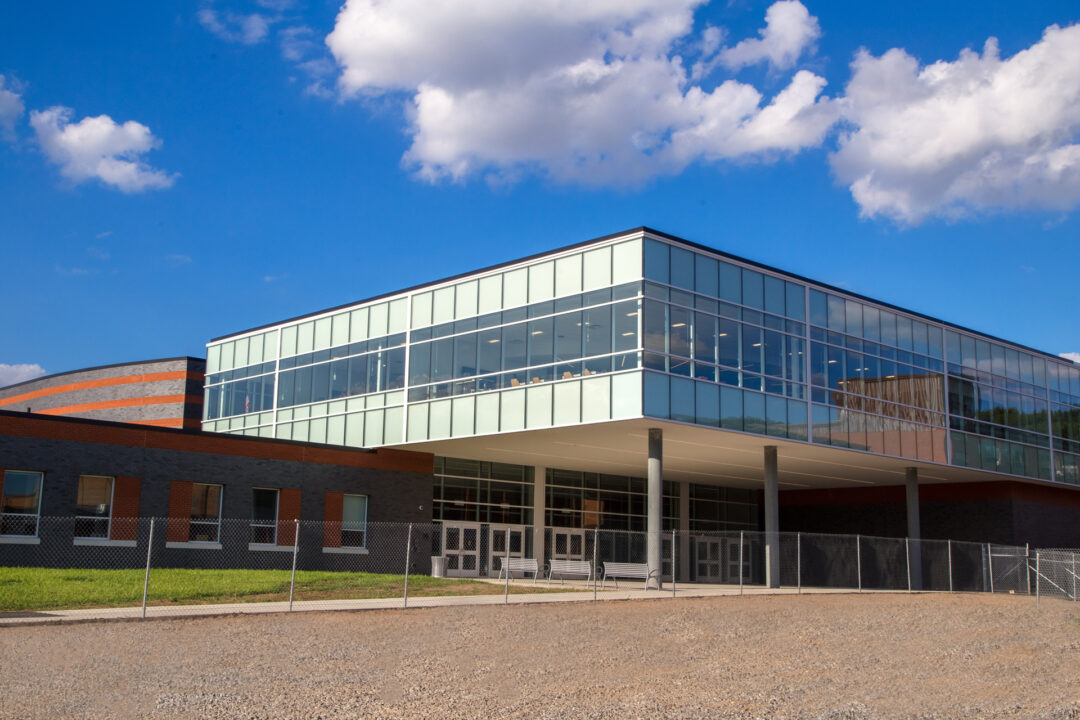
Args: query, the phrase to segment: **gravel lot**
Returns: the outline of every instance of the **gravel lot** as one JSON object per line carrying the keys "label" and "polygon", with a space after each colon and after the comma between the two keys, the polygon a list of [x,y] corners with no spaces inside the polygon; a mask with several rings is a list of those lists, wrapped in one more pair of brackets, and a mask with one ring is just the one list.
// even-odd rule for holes
{"label": "gravel lot", "polygon": [[804,595],[431,609],[161,620],[0,629],[0,718],[225,718],[486,717],[867,718],[892,717],[943,718],[1080,718],[1080,604],[1045,599],[1039,611],[1028,597],[968,595]]}

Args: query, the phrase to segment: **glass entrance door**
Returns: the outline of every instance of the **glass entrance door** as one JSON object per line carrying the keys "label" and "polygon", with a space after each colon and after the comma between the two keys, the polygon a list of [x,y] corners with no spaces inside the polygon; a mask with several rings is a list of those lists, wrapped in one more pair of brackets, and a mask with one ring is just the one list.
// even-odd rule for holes
{"label": "glass entrance door", "polygon": [[[737,537],[733,538],[708,536],[699,536],[694,538],[694,553],[696,577],[698,582],[727,583],[735,584],[739,582],[740,543]],[[744,582],[749,582],[751,577],[752,557],[752,543],[744,542],[742,546],[742,573]]]}
{"label": "glass entrance door", "polygon": [[480,552],[479,545],[481,526],[475,523],[459,523],[445,522],[443,526],[443,535],[442,540],[443,554],[446,560],[446,576],[451,577],[478,577],[480,569],[479,556]]}
{"label": "glass entrance door", "polygon": [[525,558],[525,526],[517,525],[493,524],[490,526],[489,559],[487,564],[490,576],[497,577],[503,567],[503,563],[507,556],[507,543],[509,543],[509,558]]}
{"label": "glass entrance door", "polygon": [[585,546],[585,530],[581,529],[559,528],[552,528],[552,539],[551,558],[561,560],[584,560]]}

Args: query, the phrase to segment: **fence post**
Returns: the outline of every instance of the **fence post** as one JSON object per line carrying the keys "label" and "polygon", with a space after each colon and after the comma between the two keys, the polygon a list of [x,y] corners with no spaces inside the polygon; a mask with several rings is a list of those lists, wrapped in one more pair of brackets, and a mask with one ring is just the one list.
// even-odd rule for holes
{"label": "fence post", "polygon": [[953,592],[953,581],[952,562],[951,543],[951,539],[947,540],[948,562],[949,588],[949,592]]}
{"label": "fence post", "polygon": [[1040,554],[1038,550],[1036,553],[1036,597],[1037,609],[1039,605],[1040,595],[1041,577],[1040,558]]}
{"label": "fence post", "polygon": [[1072,553],[1072,561],[1073,569],[1072,573],[1073,577],[1073,600],[1076,601],[1077,599],[1077,572],[1076,553]]}
{"label": "fence post", "polygon": [[293,605],[296,571],[298,550],[299,536],[299,519],[295,519],[294,542],[290,588],[289,599],[289,611],[293,611]]}
{"label": "fence post", "polygon": [[801,595],[801,531],[797,535],[797,593]]}
{"label": "fence post", "polygon": [[597,562],[598,534],[599,530],[598,525],[594,530],[594,544],[592,576],[594,592],[594,601],[597,601]]}
{"label": "fence post", "polygon": [[857,549],[857,572],[858,592],[862,593],[861,568],[861,535],[856,535]]}
{"label": "fence post", "polygon": [[743,553],[744,531],[740,531],[739,554],[739,564],[738,568],[739,580],[739,594],[743,595],[743,589],[744,563]]}
{"label": "fence post", "polygon": [[672,597],[675,597],[675,534],[675,530],[672,530]]}
{"label": "fence post", "polygon": [[505,574],[504,604],[508,604],[509,580],[510,539],[510,528],[507,528],[505,540],[506,546],[505,557],[503,566],[503,570]]}
{"label": "fence post", "polygon": [[413,524],[410,521],[408,528],[406,552],[404,588],[403,609],[407,609],[408,588],[408,584],[410,564],[411,538]]}
{"label": "fence post", "polygon": [[152,544],[154,532],[155,519],[151,517],[147,551],[147,556],[145,573],[144,578],[144,586],[142,602],[142,618],[146,617],[148,587],[149,573],[151,562]]}
{"label": "fence post", "polygon": [[994,594],[994,585],[991,543],[986,544],[987,549],[988,571],[990,593]]}
{"label": "fence post", "polygon": [[911,592],[911,571],[910,562],[911,558],[909,538],[905,537],[905,551],[907,561],[906,565],[907,571],[907,578],[908,592]]}
{"label": "fence post", "polygon": [[1031,592],[1030,583],[1030,550],[1029,543],[1025,543],[1025,573],[1027,594],[1030,596]]}

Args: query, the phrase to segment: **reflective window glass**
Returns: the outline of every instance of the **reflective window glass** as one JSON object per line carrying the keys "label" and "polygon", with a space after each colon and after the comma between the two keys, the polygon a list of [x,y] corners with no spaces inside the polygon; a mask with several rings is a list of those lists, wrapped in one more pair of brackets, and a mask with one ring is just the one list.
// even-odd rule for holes
{"label": "reflective window glass", "polygon": [[763,277],[761,273],[744,268],[742,271],[742,304],[755,309],[762,310],[764,303],[764,288]]}
{"label": "reflective window glass", "polygon": [[735,303],[741,303],[742,299],[742,293],[741,270],[736,266],[722,261],[718,263],[719,267],[718,282],[719,288],[718,297],[723,300]]}

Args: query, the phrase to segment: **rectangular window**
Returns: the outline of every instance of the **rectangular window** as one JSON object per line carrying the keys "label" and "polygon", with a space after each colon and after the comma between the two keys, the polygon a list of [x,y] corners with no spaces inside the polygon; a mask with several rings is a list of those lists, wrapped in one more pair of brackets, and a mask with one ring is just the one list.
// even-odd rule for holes
{"label": "rectangular window", "polygon": [[81,475],[78,480],[76,505],[75,536],[85,538],[108,538],[111,515],[113,488],[113,477],[103,476]]}
{"label": "rectangular window", "polygon": [[3,489],[0,501],[0,535],[37,536],[43,474],[38,472],[5,470],[3,474]]}
{"label": "rectangular window", "polygon": [[252,498],[252,517],[249,542],[255,544],[275,544],[277,524],[279,491],[275,489],[254,488]]}
{"label": "rectangular window", "polygon": [[342,546],[349,547],[366,547],[366,528],[367,496],[346,494],[343,498],[342,515]]}
{"label": "rectangular window", "polygon": [[219,542],[223,485],[217,484],[192,483],[191,509],[188,541],[193,542]]}

